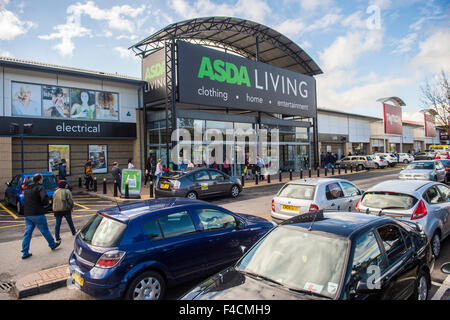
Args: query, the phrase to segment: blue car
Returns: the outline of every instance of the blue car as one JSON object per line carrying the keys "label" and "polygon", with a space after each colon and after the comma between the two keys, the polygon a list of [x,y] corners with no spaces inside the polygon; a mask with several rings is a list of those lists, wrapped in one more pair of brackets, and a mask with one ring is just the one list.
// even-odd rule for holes
{"label": "blue car", "polygon": [[206,277],[235,263],[242,255],[245,249],[250,247],[275,225],[260,217],[233,213],[221,207],[202,201],[183,198],[164,198],[131,203],[99,211],[80,231],[75,239],[74,249],[69,260],[69,268],[73,284],[86,293],[96,298],[107,299],[123,298],[133,300],[158,300],[164,297],[165,289],[193,279]]}
{"label": "blue car", "polygon": [[34,175],[38,173],[43,176],[43,185],[50,199],[49,202],[49,207],[51,210],[52,198],[54,193],[58,186],[58,181],[55,175],[50,172],[35,172],[31,173],[22,173],[15,176],[13,178],[11,181],[6,183],[7,187],[5,191],[5,201],[11,205],[16,206],[17,212],[21,215],[23,215],[24,193],[26,186],[32,183],[32,179]]}

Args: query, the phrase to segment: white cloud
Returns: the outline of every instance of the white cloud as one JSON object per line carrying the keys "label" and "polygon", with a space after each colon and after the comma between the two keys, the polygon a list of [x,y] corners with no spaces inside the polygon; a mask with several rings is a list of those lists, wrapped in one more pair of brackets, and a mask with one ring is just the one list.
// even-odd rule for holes
{"label": "white cloud", "polygon": [[302,9],[309,10],[314,10],[319,7],[321,7],[330,8],[333,4],[334,1],[332,0],[301,0],[300,3]]}
{"label": "white cloud", "polygon": [[127,49],[122,47],[115,47],[114,50],[115,51],[119,54],[121,58],[131,60],[140,60],[140,58],[135,55],[133,51]]}
{"label": "white cloud", "polygon": [[450,61],[449,57],[450,47],[450,29],[437,29],[425,40],[419,43],[419,53],[413,58],[412,63],[412,67],[423,67],[425,70],[433,72],[440,72],[443,68],[443,70],[448,72],[450,69]]}
{"label": "white cloud", "polygon": [[13,55],[8,51],[0,49],[0,56],[5,57],[13,57]]}
{"label": "white cloud", "polygon": [[424,114],[418,111],[404,111],[403,110],[402,115],[403,120],[415,121],[420,122],[424,122]]}
{"label": "white cloud", "polygon": [[329,13],[322,17],[311,24],[307,24],[302,17],[294,19],[289,19],[285,20],[279,25],[274,27],[274,29],[285,35],[290,36],[300,35],[318,30],[324,32],[328,28],[333,25],[341,21],[342,15],[335,13]]}
{"label": "white cloud", "polygon": [[416,34],[418,33],[410,33],[404,38],[397,41],[396,40],[397,46],[393,51],[393,53],[401,54],[404,53],[411,51],[412,49],[413,44],[415,43],[418,35]]}
{"label": "white cloud", "polygon": [[14,13],[6,9],[6,7],[10,0],[0,0],[0,40],[11,40],[15,38],[20,35],[27,33],[29,29],[35,26],[34,22],[28,21],[24,21],[21,19]]}

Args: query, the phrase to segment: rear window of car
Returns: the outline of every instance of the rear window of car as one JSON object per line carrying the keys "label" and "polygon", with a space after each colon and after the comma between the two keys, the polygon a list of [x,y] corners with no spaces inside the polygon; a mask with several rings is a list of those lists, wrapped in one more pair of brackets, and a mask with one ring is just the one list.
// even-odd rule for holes
{"label": "rear window of car", "polygon": [[120,242],[124,232],[127,226],[126,224],[104,216],[100,214],[97,214],[90,219],[88,223],[84,226],[80,232],[80,236],[82,240],[88,244],[95,246],[102,247],[114,247],[118,246]]}
{"label": "rear window of car", "polygon": [[383,209],[403,209],[407,210],[412,208],[418,200],[414,197],[410,195],[400,193],[392,192],[366,192],[361,201],[361,204],[366,207],[372,208]]}
{"label": "rear window of car", "polygon": [[278,197],[283,197],[304,200],[312,200],[314,197],[316,186],[297,184],[287,184],[278,192]]}
{"label": "rear window of car", "polygon": [[415,163],[411,163],[406,169],[420,169],[431,170],[435,169],[435,164],[432,162],[419,162]]}
{"label": "rear window of car", "polygon": [[184,172],[180,171],[172,171],[174,172],[170,172],[166,174],[166,177],[170,179],[177,179],[182,177],[186,174]]}
{"label": "rear window of car", "polygon": [[[47,176],[43,175],[43,186],[47,191],[52,190],[56,190],[58,186],[57,187],[57,182],[56,177],[52,176]],[[31,176],[27,177],[26,185],[28,185],[32,183],[33,182],[33,178],[34,177]]]}

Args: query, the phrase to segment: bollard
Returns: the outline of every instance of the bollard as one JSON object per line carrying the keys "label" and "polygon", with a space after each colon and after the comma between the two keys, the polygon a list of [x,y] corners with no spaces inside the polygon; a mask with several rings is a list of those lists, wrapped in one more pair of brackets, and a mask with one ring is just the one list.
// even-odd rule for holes
{"label": "bollard", "polygon": [[351,164],[350,168],[350,172],[353,173],[353,166]]}
{"label": "bollard", "polygon": [[106,194],[107,192],[106,178],[104,178],[103,181],[103,194]]}
{"label": "bollard", "polygon": [[341,172],[341,169],[339,165],[338,169],[338,173],[340,176]]}
{"label": "bollard", "polygon": [[96,177],[94,178],[93,191],[96,192],[97,192],[97,178]]}
{"label": "bollard", "polygon": [[125,198],[129,199],[127,198],[129,198],[129,190],[128,181],[126,181],[125,186]]}
{"label": "bollard", "polygon": [[280,169],[279,176],[279,181],[282,182],[282,173]]}
{"label": "bollard", "polygon": [[271,182],[271,176],[269,173],[267,176],[267,183],[270,184]]}
{"label": "bollard", "polygon": [[347,167],[345,167],[345,171],[344,169],[345,174],[347,174]]}
{"label": "bollard", "polygon": [[114,180],[114,192],[113,190],[114,194],[113,192],[114,197],[117,197],[118,195],[118,185],[116,180]]}
{"label": "bollard", "polygon": [[259,173],[256,173],[255,178],[255,184],[258,185],[259,175]]}
{"label": "bollard", "polygon": [[324,172],[325,178],[328,174],[328,167],[325,167]]}
{"label": "bollard", "polygon": [[320,177],[320,168],[317,168],[317,177]]}
{"label": "bollard", "polygon": [[312,176],[312,171],[310,167],[309,169],[309,178],[313,177]]}
{"label": "bollard", "polygon": [[242,173],[241,178],[241,184],[243,188],[245,184],[245,182],[244,173],[243,175]]}
{"label": "bollard", "polygon": [[335,169],[336,168],[332,167],[332,174],[334,177],[335,173]]}
{"label": "bollard", "polygon": [[149,188],[149,192],[150,198],[153,198],[154,196],[154,190],[153,179],[151,176],[150,181]]}
{"label": "bollard", "polygon": [[82,186],[82,179],[80,175],[78,182],[79,188],[83,187]]}
{"label": "bollard", "polygon": [[300,173],[300,179],[303,179],[303,171],[301,168]]}
{"label": "bollard", "polygon": [[290,169],[289,178],[291,182],[292,180],[292,169]]}

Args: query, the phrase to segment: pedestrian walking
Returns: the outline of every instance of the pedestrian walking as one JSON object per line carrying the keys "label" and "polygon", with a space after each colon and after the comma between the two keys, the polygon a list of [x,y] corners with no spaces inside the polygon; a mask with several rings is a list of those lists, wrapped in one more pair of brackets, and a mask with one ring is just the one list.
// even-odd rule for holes
{"label": "pedestrian walking", "polygon": [[135,167],[133,162],[133,158],[130,158],[128,161],[128,169],[134,169]]}
{"label": "pedestrian walking", "polygon": [[55,237],[56,241],[61,241],[60,234],[60,229],[63,216],[66,220],[73,235],[75,236],[77,232],[74,225],[72,218],[72,213],[74,209],[74,203],[72,198],[72,194],[70,190],[66,188],[67,185],[65,181],[61,180],[58,184],[58,187],[53,196],[53,210],[56,221],[55,228]]}
{"label": "pedestrian walking", "polygon": [[113,162],[113,165],[111,173],[113,178],[116,182],[118,186],[119,192],[121,192],[122,194],[121,189],[122,175],[122,171],[119,166],[118,162]]}
{"label": "pedestrian walking", "polygon": [[152,157],[149,157],[146,162],[145,167],[145,176],[144,185],[146,186],[148,180],[152,181],[153,179],[153,161]]}
{"label": "pedestrian walking", "polygon": [[37,227],[48,243],[49,247],[53,250],[59,246],[61,242],[59,241],[55,241],[48,227],[47,219],[45,215],[47,207],[49,203],[49,198],[43,185],[43,178],[41,174],[35,174],[33,177],[33,182],[26,187],[24,194],[24,212],[25,230],[22,242],[22,259],[27,259],[33,255],[29,252],[33,230]]}
{"label": "pedestrian walking", "polygon": [[155,182],[157,186],[160,176],[161,178],[162,172],[162,168],[161,163],[162,165],[162,161],[163,160],[159,159],[158,160],[155,172],[156,178],[156,182]]}
{"label": "pedestrian walking", "polygon": [[261,180],[264,180],[263,169],[264,171],[265,165],[264,160],[258,155],[257,154],[257,158],[256,169],[257,170],[259,177],[260,175]]}
{"label": "pedestrian walking", "polygon": [[63,180],[67,182],[67,164],[65,159],[61,159],[61,163],[59,164],[58,171],[58,178],[59,180]]}
{"label": "pedestrian walking", "polygon": [[90,159],[88,159],[84,167],[85,171],[85,184],[87,191],[90,191],[91,188],[93,188],[93,176],[92,163]]}
{"label": "pedestrian walking", "polygon": [[324,161],[325,159],[325,155],[323,151],[322,150],[320,158],[321,160],[321,166],[323,169],[325,165]]}

